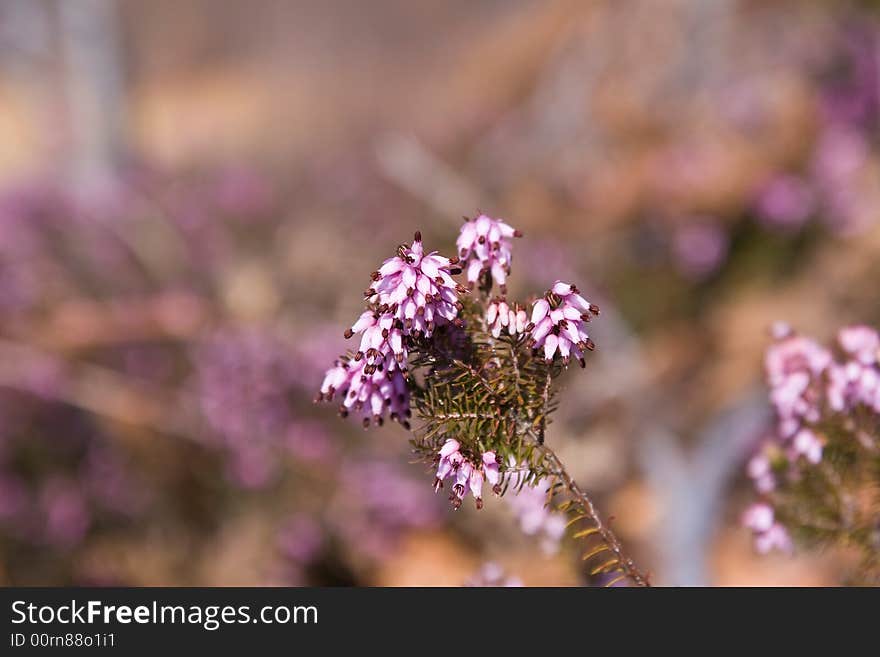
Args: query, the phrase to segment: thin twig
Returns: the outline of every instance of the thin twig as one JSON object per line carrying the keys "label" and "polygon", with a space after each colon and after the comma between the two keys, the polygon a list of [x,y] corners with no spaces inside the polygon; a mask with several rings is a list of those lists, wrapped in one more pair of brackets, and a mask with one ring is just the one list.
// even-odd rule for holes
{"label": "thin twig", "polygon": [[647,575],[638,568],[634,562],[625,552],[619,540],[607,524],[603,521],[591,499],[577,484],[567,471],[555,452],[545,445],[539,446],[549,464],[552,474],[562,481],[573,498],[583,509],[592,522],[603,541],[614,555],[621,571],[627,575],[637,586],[649,587],[650,583]]}

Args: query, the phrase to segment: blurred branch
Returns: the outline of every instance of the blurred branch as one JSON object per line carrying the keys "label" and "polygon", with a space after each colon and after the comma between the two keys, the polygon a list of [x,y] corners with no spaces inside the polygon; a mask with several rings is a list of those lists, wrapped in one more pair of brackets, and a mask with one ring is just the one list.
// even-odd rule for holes
{"label": "blurred branch", "polygon": [[677,437],[662,428],[656,429],[645,441],[640,454],[643,468],[665,512],[660,524],[657,538],[662,561],[662,568],[667,584],[681,586],[704,586],[709,584],[706,565],[707,548],[722,512],[724,495],[730,481],[747,456],[762,428],[766,427],[769,420],[769,410],[764,393],[759,389],[752,389],[736,403],[719,413],[700,435],[697,447],[688,452]]}
{"label": "blurred branch", "polygon": [[455,218],[456,226],[462,213],[472,211],[480,205],[480,198],[486,197],[468,181],[430,151],[417,138],[394,133],[386,136],[377,143],[375,151],[381,173],[389,180],[422,201],[441,215]]}
{"label": "blurred branch", "polygon": [[608,28],[608,10],[595,4],[585,12],[583,4],[572,3],[569,19],[558,30],[555,46],[530,85],[530,92],[477,142],[472,151],[482,167],[497,180],[508,181],[536,168],[580,167],[584,158],[596,158],[601,151],[602,137],[593,118],[590,102],[607,67],[611,50],[608,46],[609,35],[614,32]]}
{"label": "blurred branch", "polygon": [[103,302],[86,299],[71,300],[58,304],[45,319],[32,323],[6,322],[6,330],[14,336],[53,350],[66,351],[102,345],[161,339],[187,339],[198,335],[210,319],[211,313],[208,303],[196,295],[179,291],[171,291],[145,297]]}
{"label": "blurred branch", "polygon": [[[151,429],[162,433],[191,437],[195,435],[197,428],[196,419],[188,416],[185,409],[194,408],[194,404],[182,401],[179,395],[172,396],[155,387],[133,382],[126,377],[112,370],[92,365],[79,364],[74,366],[49,352],[6,340],[0,340],[0,386],[18,390],[71,405],[115,421]],[[41,382],[42,375],[28,376],[35,371],[51,379],[48,383]]]}

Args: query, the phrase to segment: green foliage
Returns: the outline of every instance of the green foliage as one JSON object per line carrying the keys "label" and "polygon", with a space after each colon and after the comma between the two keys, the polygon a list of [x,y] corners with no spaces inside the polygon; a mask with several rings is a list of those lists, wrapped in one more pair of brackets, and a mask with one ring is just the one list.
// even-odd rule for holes
{"label": "green foliage", "polygon": [[410,361],[411,403],[419,422],[411,442],[422,461],[434,464],[441,446],[450,438],[461,443],[460,451],[473,462],[478,462],[482,453],[493,450],[505,476],[501,494],[544,480],[549,481],[547,506],[569,517],[568,530],[583,546],[583,557],[593,576],[603,576],[607,586],[626,580],[641,586],[648,586],[648,580],[625,554],[618,540],[601,519],[588,496],[574,482],[545,440],[552,413],[557,409],[557,379],[566,368],[558,358],[549,363],[532,351],[528,335],[492,337],[485,322],[485,304],[489,301],[487,285],[477,297],[463,300],[459,325],[451,325],[437,331],[429,343],[415,344]]}
{"label": "green foliage", "polygon": [[424,371],[421,381],[413,380],[411,388],[411,403],[423,423],[412,442],[417,452],[430,461],[447,439],[454,438],[461,443],[463,453],[472,455],[477,462],[484,451],[494,450],[503,467],[513,463],[527,472],[518,485],[531,484],[549,474],[544,455],[538,448],[543,442],[550,415],[556,408],[556,389],[551,383],[564,369],[559,362],[549,363],[532,355],[526,335],[493,337],[486,329],[482,304],[471,300],[463,304],[463,327],[450,326],[434,339],[430,348],[419,351],[410,364],[411,369]]}
{"label": "green foliage", "polygon": [[847,417],[834,416],[815,428],[816,433],[824,437],[826,442],[821,462],[790,472],[786,457],[781,454],[773,461],[778,480],[782,482],[770,497],[781,522],[790,529],[795,539],[802,544],[813,547],[833,546],[851,550],[858,554],[860,561],[852,576],[853,583],[880,584],[880,424],[876,415],[864,409],[864,414],[859,412]]}

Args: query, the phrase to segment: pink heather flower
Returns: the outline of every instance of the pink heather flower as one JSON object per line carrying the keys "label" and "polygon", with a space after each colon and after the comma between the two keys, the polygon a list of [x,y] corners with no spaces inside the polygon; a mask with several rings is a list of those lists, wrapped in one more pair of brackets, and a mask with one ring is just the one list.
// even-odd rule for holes
{"label": "pink heather flower", "polygon": [[452,487],[452,493],[449,499],[455,509],[459,509],[463,500],[469,490],[474,497],[477,510],[483,508],[482,489],[484,480],[488,480],[493,486],[493,493],[500,494],[500,471],[494,452],[490,451],[483,453],[479,463],[475,464],[463,456],[460,450],[460,443],[454,439],[448,439],[438,452],[439,460],[434,483],[435,493],[443,487],[443,481],[447,478],[454,478],[455,482]]}
{"label": "pink heather flower", "polygon": [[674,258],[674,264],[683,275],[695,280],[705,279],[717,271],[723,264],[727,258],[729,247],[729,237],[722,227],[710,222],[705,221],[697,222],[692,221],[677,230],[673,236],[672,251]]}
{"label": "pink heather flower", "polygon": [[450,277],[461,272],[454,262],[433,252],[425,254],[420,235],[417,231],[412,246],[401,245],[396,256],[385,261],[378,271],[373,272],[371,285],[364,295],[371,305],[344,334],[347,339],[356,334],[361,334],[359,348],[351,360],[340,359],[326,374],[317,400],[331,400],[338,390],[345,396],[339,412],[345,416],[352,410],[364,414],[364,427],[369,426],[371,419],[381,425],[386,409],[390,409],[390,417],[409,428],[409,395],[406,383],[407,369],[407,342],[417,335],[431,336],[436,326],[456,320],[461,305],[456,294],[467,291]]}
{"label": "pink heather flower", "polygon": [[792,336],[794,331],[791,326],[786,322],[782,321],[775,321],[770,328],[770,334],[774,340],[780,340]]}
{"label": "pink heather flower", "polygon": [[481,567],[477,573],[463,584],[467,587],[522,587],[524,583],[517,577],[508,575],[501,566],[493,562],[487,562]]}
{"label": "pink heather flower", "polygon": [[851,235],[865,230],[873,217],[863,212],[866,199],[858,180],[870,162],[870,143],[863,131],[847,126],[836,124],[824,130],[812,156],[812,172],[823,198],[823,217],[832,231],[842,235]]}
{"label": "pink heather flower", "polygon": [[847,353],[856,358],[862,365],[872,365],[877,363],[880,346],[880,335],[872,328],[860,325],[843,328],[838,335],[838,340],[841,346]]}
{"label": "pink heather flower", "polygon": [[448,439],[440,450],[439,453],[440,458],[434,484],[435,492],[442,488],[444,479],[451,475],[461,463],[463,457],[459,451],[460,443],[454,439]]}
{"label": "pink heather flower", "polygon": [[851,326],[841,330],[838,335],[838,342],[849,359],[842,362],[834,362],[828,369],[826,396],[828,405],[833,411],[840,412],[851,411],[857,404],[862,404],[880,413],[880,351],[880,337],[874,329],[866,326]]}
{"label": "pink heather flower", "polygon": [[450,501],[455,509],[459,509],[465,496],[466,496],[470,481],[473,466],[468,460],[463,460],[455,472],[455,482],[452,488],[452,494]]}
{"label": "pink heather flower", "polygon": [[781,523],[774,523],[766,532],[756,535],[754,541],[755,548],[760,554],[765,554],[773,550],[777,550],[786,553],[791,553],[793,549],[792,540],[786,528]]}
{"label": "pink heather flower", "polygon": [[502,298],[496,298],[488,305],[486,313],[486,321],[492,335],[496,338],[500,337],[501,333],[506,330],[511,336],[515,336],[524,333],[529,320],[526,311],[517,304],[510,305]]}
{"label": "pink heather flower", "polygon": [[482,454],[483,469],[486,481],[493,486],[493,492],[498,496],[501,491],[501,481],[500,468],[494,451],[489,451]]}
{"label": "pink heather flower", "polygon": [[742,524],[746,527],[757,533],[762,533],[768,531],[772,526],[774,522],[774,511],[768,504],[762,502],[751,505],[744,513],[742,519]]}
{"label": "pink heather flower", "polygon": [[756,203],[756,211],[761,222],[771,227],[792,230],[796,230],[802,227],[815,209],[815,195],[810,187],[803,179],[790,175],[779,175],[771,180],[759,191]]}
{"label": "pink heather flower", "polygon": [[466,220],[457,239],[458,254],[467,269],[467,278],[472,287],[483,272],[490,272],[493,280],[504,290],[512,259],[511,248],[511,238],[523,236],[521,232],[516,230],[501,220],[491,218],[482,214],[472,220]]}
{"label": "pink heather flower", "polygon": [[792,450],[795,457],[804,456],[811,464],[818,464],[822,458],[823,444],[811,429],[801,429],[794,437],[792,441]]}
{"label": "pink heather flower", "polygon": [[340,413],[345,418],[350,412],[359,413],[363,416],[363,423],[365,428],[369,427],[371,419],[378,425],[383,424],[386,411],[390,411],[390,419],[401,423],[408,430],[409,422],[405,419],[411,416],[409,405],[409,392],[403,372],[399,369],[390,369],[369,364],[364,360],[346,360],[340,359],[326,374],[317,400],[332,400],[337,392],[343,397]]}
{"label": "pink heather flower", "polygon": [[829,368],[826,392],[829,407],[838,412],[847,412],[859,404],[863,404],[880,414],[880,373],[876,366],[866,366],[856,361],[849,361],[843,364],[836,363]]}
{"label": "pink heather flower", "polygon": [[831,353],[812,340],[795,334],[790,334],[770,346],[765,355],[765,366],[768,382],[771,388],[770,397],[777,415],[781,438],[787,439],[793,436],[803,422],[817,422],[820,418],[819,395],[814,384],[831,365],[832,359]]}
{"label": "pink heather flower", "polygon": [[592,315],[599,315],[599,308],[583,298],[576,287],[558,280],[550,290],[533,304],[530,327],[532,347],[536,350],[543,349],[545,359],[550,363],[558,351],[566,366],[572,354],[585,368],[584,351],[592,350],[596,347],[586,332],[586,323],[590,321]]}
{"label": "pink heather flower", "polygon": [[355,355],[356,359],[366,358],[369,364],[374,364],[386,360],[387,356],[393,354],[393,359],[387,359],[391,369],[395,368],[395,363],[401,369],[405,369],[407,350],[405,346],[402,322],[389,313],[381,314],[372,310],[366,310],[345,334],[345,338],[349,338],[354,334],[362,334],[359,348]]}
{"label": "pink heather flower", "polygon": [[484,478],[483,471],[477,467],[472,467],[471,470],[469,480],[469,485],[471,493],[475,499],[476,508],[479,510],[483,507],[482,494],[482,489]]}
{"label": "pink heather flower", "polygon": [[765,453],[761,452],[753,456],[749,461],[747,465],[747,474],[752,480],[758,492],[766,494],[774,490],[776,483],[769,458]]}
{"label": "pink heather flower", "polygon": [[792,551],[792,541],[784,526],[775,521],[775,514],[772,508],[767,503],[760,502],[752,505],[745,511],[742,517],[742,524],[753,531],[755,548],[760,554],[765,554],[774,549],[786,552]]}
{"label": "pink heather flower", "polygon": [[829,370],[828,375],[828,382],[826,390],[827,397],[830,408],[837,412],[842,412],[848,406],[849,390],[849,382],[845,368],[834,364]]}
{"label": "pink heather flower", "polygon": [[[853,326],[842,329],[836,337],[842,349],[834,354],[810,339],[797,335],[788,328],[775,332],[777,341],[769,347],[765,356],[765,365],[770,386],[770,396],[778,424],[773,440],[748,462],[747,472],[760,494],[772,493],[777,484],[774,460],[787,461],[787,476],[797,478],[822,461],[825,442],[823,432],[817,429],[829,422],[845,428],[864,413],[874,411],[873,422],[880,413],[880,364],[878,360],[880,337],[874,329],[866,326]],[[791,551],[792,543],[785,527],[770,517],[767,505],[753,507],[744,517],[744,523],[755,531],[755,548],[762,553],[775,549]],[[847,414],[845,419],[836,414]]]}
{"label": "pink heather flower", "polygon": [[[776,340],[765,353],[765,365],[772,403],[777,421],[775,441],[792,466],[797,466],[802,456],[808,464],[817,464],[822,461],[824,441],[813,429],[830,413],[849,413],[860,405],[880,414],[880,363],[878,357],[880,338],[875,330],[866,326],[854,326],[841,329],[837,339],[846,357],[839,361],[832,353],[811,339],[795,334],[786,324],[773,331]],[[748,462],[747,471],[759,492],[768,493],[776,487],[776,480],[765,448]]]}
{"label": "pink heather flower", "polygon": [[467,291],[450,277],[461,272],[460,268],[453,266],[458,262],[431,252],[425,255],[420,233],[416,232],[412,246],[401,245],[396,256],[388,259],[372,275],[373,282],[365,293],[365,298],[375,303],[379,315],[388,315],[399,321],[397,328],[405,336],[421,334],[429,338],[436,326],[454,321],[457,317],[461,305],[456,294]]}
{"label": "pink heather flower", "polygon": [[823,131],[813,155],[812,172],[820,185],[829,189],[836,186],[845,185],[850,178],[861,169],[869,157],[870,147],[864,135],[859,131],[849,127],[833,126]]}

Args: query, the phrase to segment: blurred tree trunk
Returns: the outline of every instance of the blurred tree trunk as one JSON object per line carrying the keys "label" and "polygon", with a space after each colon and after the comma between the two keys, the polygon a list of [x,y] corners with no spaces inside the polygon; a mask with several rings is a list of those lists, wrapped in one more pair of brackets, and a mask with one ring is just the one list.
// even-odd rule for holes
{"label": "blurred tree trunk", "polygon": [[74,184],[92,186],[110,181],[124,154],[124,85],[119,36],[118,9],[116,0],[57,0],[59,33],[64,60],[71,146],[70,167]]}

